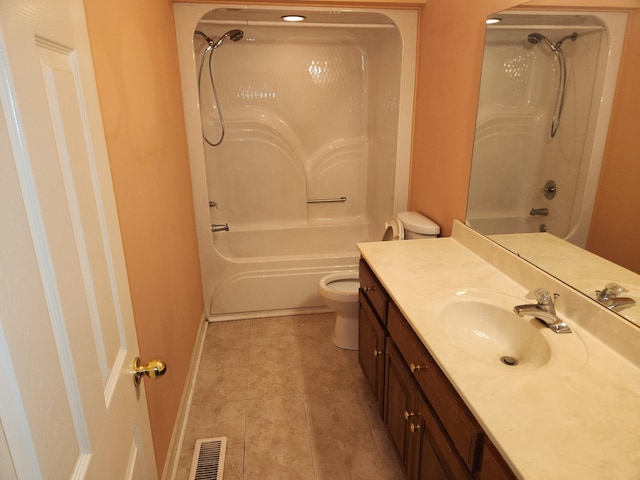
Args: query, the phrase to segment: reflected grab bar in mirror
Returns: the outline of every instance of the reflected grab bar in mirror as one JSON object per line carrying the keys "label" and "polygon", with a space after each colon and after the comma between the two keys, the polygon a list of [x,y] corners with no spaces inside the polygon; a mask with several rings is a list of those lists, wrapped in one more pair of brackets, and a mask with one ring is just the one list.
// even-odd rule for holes
{"label": "reflected grab bar in mirror", "polygon": [[311,204],[312,203],[341,203],[346,202],[347,198],[343,196],[343,197],[334,198],[318,199],[309,199],[308,198],[307,203]]}

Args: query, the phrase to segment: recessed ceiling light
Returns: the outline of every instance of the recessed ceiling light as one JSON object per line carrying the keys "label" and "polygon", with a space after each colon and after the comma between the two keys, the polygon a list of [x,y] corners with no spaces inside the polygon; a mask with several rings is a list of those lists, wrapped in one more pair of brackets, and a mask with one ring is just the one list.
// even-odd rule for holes
{"label": "recessed ceiling light", "polygon": [[486,20],[486,24],[490,25],[491,24],[495,24],[500,22],[503,20],[500,18],[489,18]]}
{"label": "recessed ceiling light", "polygon": [[291,22],[301,22],[305,20],[307,16],[299,15],[285,15],[281,17],[284,21]]}

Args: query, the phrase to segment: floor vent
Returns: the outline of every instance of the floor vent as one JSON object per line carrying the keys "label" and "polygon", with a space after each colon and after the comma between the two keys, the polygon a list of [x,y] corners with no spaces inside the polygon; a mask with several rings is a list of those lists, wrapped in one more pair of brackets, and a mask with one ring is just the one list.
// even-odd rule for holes
{"label": "floor vent", "polygon": [[223,474],[227,437],[217,437],[216,438],[200,439],[196,441],[189,479],[190,480],[223,480]]}

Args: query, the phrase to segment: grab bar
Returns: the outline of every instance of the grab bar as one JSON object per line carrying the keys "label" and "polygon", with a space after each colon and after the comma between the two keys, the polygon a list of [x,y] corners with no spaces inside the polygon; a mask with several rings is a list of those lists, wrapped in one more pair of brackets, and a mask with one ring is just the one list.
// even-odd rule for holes
{"label": "grab bar", "polygon": [[347,198],[343,196],[341,197],[334,198],[316,199],[308,199],[307,202],[308,204],[323,203],[344,203],[347,199]]}

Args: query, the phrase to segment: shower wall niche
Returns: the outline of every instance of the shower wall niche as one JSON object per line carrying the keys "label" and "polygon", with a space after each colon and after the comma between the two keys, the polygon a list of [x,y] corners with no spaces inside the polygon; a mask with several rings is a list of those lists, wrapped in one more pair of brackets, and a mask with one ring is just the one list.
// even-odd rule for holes
{"label": "shower wall niche", "polygon": [[[414,82],[417,15],[415,11],[373,10],[294,9],[175,4],[175,11],[199,244],[208,314],[211,318],[262,315],[293,309],[314,309],[324,305],[317,293],[318,280],[327,273],[357,268],[357,242],[381,240],[386,219],[406,208]],[[233,29],[242,30],[243,38],[237,42],[226,40],[212,52],[211,71],[218,99],[216,103],[206,59],[198,90],[198,74],[202,55],[208,44],[200,32],[214,41]],[[220,112],[224,120],[224,141],[214,148],[202,141],[202,134],[217,140],[221,133]],[[306,16],[305,22],[287,23],[280,18],[288,12]],[[228,225],[228,231],[210,231],[212,225]]]}
{"label": "shower wall niche", "polygon": [[[524,13],[503,12],[495,14],[504,21],[487,27],[466,222],[476,229],[487,234],[547,231],[581,246],[585,244],[595,196],[608,125],[626,18],[626,14],[600,13],[556,13],[530,12]],[[566,86],[562,95],[558,95],[562,73],[559,54],[553,49],[559,49],[566,63]],[[559,101],[564,106],[555,136],[551,134],[553,117]],[[551,180],[555,185],[555,193],[545,188]]]}

